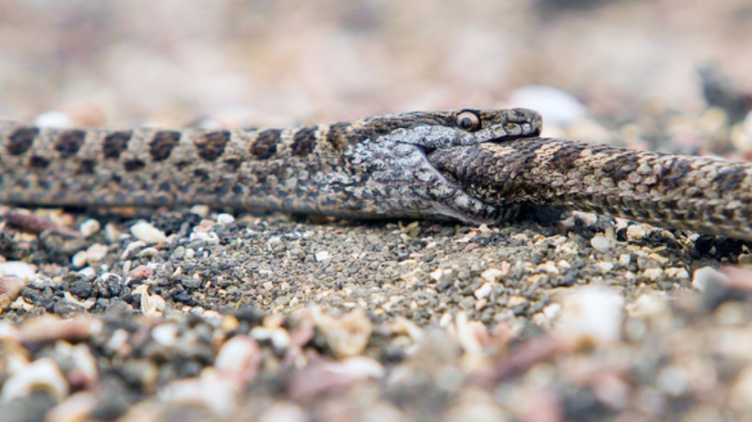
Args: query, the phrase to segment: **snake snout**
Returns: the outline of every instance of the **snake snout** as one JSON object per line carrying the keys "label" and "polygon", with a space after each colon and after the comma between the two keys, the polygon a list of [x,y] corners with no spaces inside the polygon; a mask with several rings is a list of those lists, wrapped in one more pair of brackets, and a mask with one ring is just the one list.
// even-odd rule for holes
{"label": "snake snout", "polygon": [[521,131],[519,136],[524,137],[536,137],[540,135],[543,123],[541,114],[533,110],[522,108],[514,108],[508,115],[508,124],[520,127]]}

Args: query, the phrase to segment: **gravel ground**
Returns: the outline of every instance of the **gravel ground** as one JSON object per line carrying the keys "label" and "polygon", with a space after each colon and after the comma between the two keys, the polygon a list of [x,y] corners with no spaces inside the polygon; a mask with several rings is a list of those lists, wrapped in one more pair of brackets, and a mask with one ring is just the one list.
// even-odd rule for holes
{"label": "gravel ground", "polygon": [[[498,227],[474,227],[426,221],[355,221],[300,217],[199,206],[179,209],[0,209],[0,421],[352,421],[464,420],[489,421],[731,421],[752,419],[752,255],[749,244],[583,213],[536,209]],[[193,118],[202,125],[277,124],[337,119],[404,109],[530,104],[544,113],[547,134],[674,153],[752,158],[750,57],[739,54],[752,35],[749,5],[742,1],[645,3],[533,1],[484,9],[460,1],[437,11],[433,2],[334,2],[325,17],[316,6],[226,0],[206,10],[169,2],[114,1],[105,5],[7,1],[0,10],[0,66],[0,117],[79,126],[157,123],[176,127]],[[518,87],[533,82],[561,87],[564,91]],[[415,25],[406,13],[425,17],[426,25]]]}

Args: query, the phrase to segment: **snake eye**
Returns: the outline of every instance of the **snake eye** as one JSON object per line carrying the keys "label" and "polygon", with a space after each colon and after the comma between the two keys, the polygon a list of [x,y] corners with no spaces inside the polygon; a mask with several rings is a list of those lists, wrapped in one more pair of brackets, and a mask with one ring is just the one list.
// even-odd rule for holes
{"label": "snake eye", "polygon": [[478,116],[474,113],[469,111],[463,111],[458,114],[456,118],[456,122],[457,126],[464,130],[469,131],[473,131],[479,128],[480,124],[480,120]]}

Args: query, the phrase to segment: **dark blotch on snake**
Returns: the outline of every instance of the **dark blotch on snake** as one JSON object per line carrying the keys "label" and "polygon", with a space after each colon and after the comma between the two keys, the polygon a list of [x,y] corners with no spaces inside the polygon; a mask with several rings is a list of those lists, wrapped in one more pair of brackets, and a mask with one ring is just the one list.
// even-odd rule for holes
{"label": "dark blotch on snake", "polygon": [[194,144],[198,151],[198,155],[206,161],[215,161],[223,154],[226,146],[230,139],[231,133],[225,129],[220,131],[208,132],[198,135],[194,139]]}
{"label": "dark blotch on snake", "polygon": [[46,158],[38,156],[32,156],[29,160],[29,166],[36,169],[43,169],[47,168],[50,164],[50,160]]}
{"label": "dark blotch on snake", "polygon": [[82,160],[76,174],[83,175],[89,175],[94,174],[97,162],[95,160],[87,159]]}
{"label": "dark blotch on snake", "polygon": [[132,131],[116,131],[118,132],[113,132],[106,135],[103,141],[103,154],[106,159],[118,159],[120,156],[127,148],[128,143],[132,136]]}
{"label": "dark blotch on snake", "polygon": [[271,129],[259,133],[256,139],[250,147],[250,153],[258,159],[269,159],[277,152],[277,144],[279,143],[281,136],[281,130],[277,129]]}
{"label": "dark blotch on snake", "polygon": [[144,168],[145,166],[145,162],[141,160],[137,159],[131,159],[133,160],[129,160],[124,163],[124,168],[126,172],[131,172],[140,170]]}
{"label": "dark blotch on snake", "polygon": [[54,146],[55,150],[60,153],[60,157],[65,158],[69,158],[75,155],[79,150],[83,144],[86,136],[86,132],[79,130],[70,130],[57,133],[57,139]]}
{"label": "dark blotch on snake", "polygon": [[14,131],[9,137],[9,142],[6,147],[9,154],[13,156],[18,156],[23,154],[28,151],[31,147],[35,138],[39,135],[40,129],[35,127],[22,127]]}
{"label": "dark blotch on snake", "polygon": [[154,161],[164,161],[169,157],[174,147],[178,145],[181,133],[176,131],[159,131],[154,136],[149,145],[149,153]]}
{"label": "dark blotch on snake", "polygon": [[293,136],[292,153],[297,156],[302,156],[308,154],[312,150],[316,143],[316,138],[315,134],[318,127],[305,127],[297,131]]}

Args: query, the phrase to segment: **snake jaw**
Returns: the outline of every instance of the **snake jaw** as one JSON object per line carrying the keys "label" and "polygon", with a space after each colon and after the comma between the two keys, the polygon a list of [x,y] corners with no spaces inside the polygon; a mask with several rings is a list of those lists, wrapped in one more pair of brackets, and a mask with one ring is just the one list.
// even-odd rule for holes
{"label": "snake jaw", "polygon": [[[466,192],[460,185],[435,167],[426,157],[439,149],[493,142],[502,142],[536,135],[540,132],[541,118],[536,112],[524,109],[494,110],[466,110],[443,112],[411,113],[373,118],[354,128],[355,132],[351,138],[359,141],[350,144],[343,154],[358,181],[352,191],[343,192],[343,196],[350,198],[369,198],[365,200],[355,200],[350,207],[354,214],[377,215],[388,217],[448,218],[475,225],[495,223],[516,214],[516,208],[488,204]],[[478,126],[461,125],[457,120],[469,116]]]}
{"label": "snake jaw", "polygon": [[471,225],[494,224],[508,219],[517,214],[518,206],[511,209],[504,208],[489,204],[472,196],[467,192],[450,176],[434,167],[427,157],[430,152],[428,148],[416,147],[422,156],[424,166],[431,169],[424,171],[423,176],[416,178],[416,187],[425,189],[416,193],[428,203],[426,217],[434,217],[438,216],[451,218]]}
{"label": "snake jaw", "polygon": [[489,125],[478,132],[472,134],[473,139],[469,142],[459,133],[454,138],[448,137],[439,142],[417,142],[412,144],[421,156],[424,176],[416,178],[416,186],[423,186],[426,190],[419,195],[430,202],[430,217],[445,216],[470,224],[493,224],[513,218],[518,214],[519,205],[500,206],[488,204],[465,191],[450,174],[437,169],[427,157],[432,153],[448,145],[464,145],[471,143],[500,143],[512,141],[516,139],[539,136],[542,128],[542,118],[537,112],[525,109],[511,109],[502,111],[472,111],[493,118],[503,116],[497,124]]}

